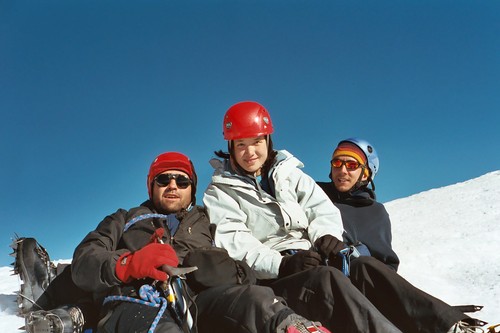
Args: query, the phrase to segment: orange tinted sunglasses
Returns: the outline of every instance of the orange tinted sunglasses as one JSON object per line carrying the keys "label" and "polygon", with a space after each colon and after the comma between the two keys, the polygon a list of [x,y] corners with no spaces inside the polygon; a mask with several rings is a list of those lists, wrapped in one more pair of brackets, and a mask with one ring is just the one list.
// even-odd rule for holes
{"label": "orange tinted sunglasses", "polygon": [[340,168],[345,165],[346,169],[349,171],[353,171],[357,169],[363,165],[358,162],[359,161],[347,160],[333,159],[331,162],[331,166],[334,168]]}

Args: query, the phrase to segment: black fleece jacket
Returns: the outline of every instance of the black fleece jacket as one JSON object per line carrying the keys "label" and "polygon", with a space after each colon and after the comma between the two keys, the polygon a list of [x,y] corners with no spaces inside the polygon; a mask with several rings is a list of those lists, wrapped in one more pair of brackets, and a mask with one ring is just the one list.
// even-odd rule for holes
{"label": "black fleece jacket", "polygon": [[[135,217],[145,214],[152,214],[156,213],[150,200],[138,207],[128,210],[120,209],[105,218],[94,231],[90,232],[77,247],[74,253],[72,264],[72,277],[76,285],[86,291],[94,293],[94,297],[102,297],[108,294],[122,294],[123,288],[132,287],[124,284],[116,277],[115,266],[119,257],[126,252],[133,252],[143,247],[149,243],[152,235],[157,228],[165,228],[163,239],[164,243],[171,244],[177,253],[181,264],[188,250],[196,248],[212,246],[213,239],[210,230],[210,223],[207,215],[203,207],[195,206],[189,211],[183,211],[175,216],[180,222],[179,227],[174,236],[171,235],[165,219],[149,218],[138,221],[125,231],[125,224]],[[139,281],[142,285],[145,281]]]}
{"label": "black fleece jacket", "polygon": [[396,271],[399,265],[399,258],[392,248],[392,241],[391,222],[388,214],[383,204],[376,201],[375,193],[370,189],[364,186],[350,193],[338,192],[332,182],[317,182],[320,187],[324,190],[336,207],[340,210],[345,231],[343,235],[344,241],[349,245],[353,245],[360,242],[366,245],[370,251],[372,256],[384,263]]}

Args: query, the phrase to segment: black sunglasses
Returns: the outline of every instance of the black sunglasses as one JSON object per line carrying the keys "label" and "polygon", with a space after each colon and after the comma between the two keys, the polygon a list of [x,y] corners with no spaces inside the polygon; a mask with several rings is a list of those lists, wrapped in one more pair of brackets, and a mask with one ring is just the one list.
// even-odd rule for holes
{"label": "black sunglasses", "polygon": [[176,183],[178,188],[182,189],[186,189],[188,187],[192,184],[192,181],[187,177],[183,175],[179,174],[166,173],[164,174],[160,174],[155,177],[155,182],[156,182],[158,186],[163,187],[168,186],[170,183],[172,179],[174,179]]}

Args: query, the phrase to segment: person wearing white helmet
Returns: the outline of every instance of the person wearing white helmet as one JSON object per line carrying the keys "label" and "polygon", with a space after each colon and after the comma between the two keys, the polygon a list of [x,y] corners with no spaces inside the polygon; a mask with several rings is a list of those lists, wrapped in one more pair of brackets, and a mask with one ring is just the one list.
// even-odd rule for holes
{"label": "person wearing white helmet", "polygon": [[277,295],[282,296],[293,310],[309,319],[317,320],[334,332],[374,332],[384,333],[401,332],[380,313],[338,268],[325,265],[326,261],[334,260],[345,247],[341,240],[343,228],[340,213],[313,179],[302,171],[303,164],[286,150],[274,150],[271,135],[274,131],[271,118],[266,108],[257,102],[246,101],[235,104],[227,110],[223,120],[223,135],[227,142],[228,152],[216,151],[218,157],[209,161],[215,170],[211,182],[205,191],[203,201],[212,223],[217,224],[215,239],[216,245],[225,248],[234,259],[244,261],[255,271],[260,284],[271,286]]}
{"label": "person wearing white helmet", "polygon": [[374,179],[379,169],[379,158],[374,146],[362,138],[349,138],[339,142],[332,155],[329,174],[330,182],[317,182],[341,213],[344,229],[343,241],[351,249],[349,278],[358,289],[395,325],[404,332],[450,332],[475,332],[474,327],[486,324],[479,320],[471,318],[463,313],[460,308],[451,306],[415,287],[396,273],[400,260],[392,247],[391,221],[384,205],[376,200]]}
{"label": "person wearing white helmet", "polygon": [[318,182],[318,184],[325,192],[342,214],[343,226],[345,231],[344,236],[348,245],[354,245],[360,241],[368,247],[373,256],[396,271],[400,260],[392,248],[391,222],[384,206],[375,200],[374,179],[379,169],[379,160],[377,152],[372,145],[365,140],[357,138],[349,138],[339,142],[332,155],[330,172],[329,174],[330,182]]}

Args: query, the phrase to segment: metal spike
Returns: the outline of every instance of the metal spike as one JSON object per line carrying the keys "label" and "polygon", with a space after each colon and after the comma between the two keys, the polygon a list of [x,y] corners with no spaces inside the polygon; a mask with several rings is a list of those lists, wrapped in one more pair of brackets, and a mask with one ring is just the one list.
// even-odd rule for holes
{"label": "metal spike", "polygon": [[198,267],[197,266],[189,267],[175,267],[164,264],[164,265],[161,266],[161,270],[168,273],[171,276],[178,276],[192,272],[198,269]]}
{"label": "metal spike", "polygon": [[18,330],[24,330],[25,331],[26,330],[26,326],[21,326],[23,327],[18,328]]}

